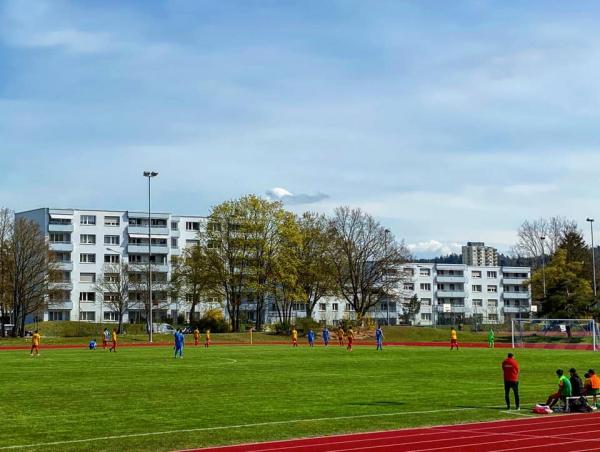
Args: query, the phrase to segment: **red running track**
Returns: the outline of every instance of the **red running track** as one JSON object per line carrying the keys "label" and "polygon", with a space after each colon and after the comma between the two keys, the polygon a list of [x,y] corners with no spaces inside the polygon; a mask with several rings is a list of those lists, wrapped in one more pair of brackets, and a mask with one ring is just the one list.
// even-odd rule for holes
{"label": "red running track", "polygon": [[313,438],[188,450],[187,452],[240,452],[244,451],[261,452],[337,452],[364,451],[383,452],[432,451],[451,452],[525,451],[532,452],[554,450],[579,452],[600,450],[600,412],[590,414],[576,414],[548,415],[517,420],[485,422],[446,426],[332,436]]}

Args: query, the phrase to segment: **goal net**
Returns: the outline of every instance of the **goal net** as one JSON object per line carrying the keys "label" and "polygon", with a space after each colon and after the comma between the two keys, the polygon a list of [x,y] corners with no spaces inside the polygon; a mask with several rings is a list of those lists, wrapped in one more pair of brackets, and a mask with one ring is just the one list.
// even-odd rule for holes
{"label": "goal net", "polygon": [[518,347],[524,347],[528,344],[550,345],[555,344],[581,344],[581,346],[588,346],[593,350],[597,349],[598,338],[599,332],[597,323],[592,319],[514,319],[511,324],[512,342],[513,348]]}

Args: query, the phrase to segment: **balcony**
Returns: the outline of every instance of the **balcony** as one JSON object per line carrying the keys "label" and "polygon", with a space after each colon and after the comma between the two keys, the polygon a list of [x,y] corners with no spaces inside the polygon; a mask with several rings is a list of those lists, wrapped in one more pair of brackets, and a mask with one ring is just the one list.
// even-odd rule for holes
{"label": "balcony", "polygon": [[518,277],[520,278],[506,277],[507,276],[503,277],[502,282],[507,285],[521,285],[525,284],[528,280],[528,278],[526,278]]}
{"label": "balcony", "polygon": [[73,271],[73,265],[72,261],[58,261],[53,264],[56,265],[56,269],[58,270],[65,271]]}
{"label": "balcony", "polygon": [[[130,263],[130,271],[135,272],[148,272],[148,263]],[[152,273],[168,273],[169,269],[169,265],[165,263],[166,264],[152,264]]]}
{"label": "balcony", "polygon": [[50,242],[49,245],[50,245],[50,249],[51,251],[60,252],[72,252],[73,250],[73,244],[70,242]]}
{"label": "balcony", "polygon": [[463,276],[436,276],[436,281],[439,283],[464,283],[465,281],[465,277]]}
{"label": "balcony", "polygon": [[[148,236],[148,226],[129,226],[127,230],[128,234],[138,234]],[[151,235],[159,235],[168,236],[170,231],[168,227],[151,227]]]}
{"label": "balcony", "polygon": [[[451,305],[451,309],[450,313],[465,313],[467,308],[463,305]],[[442,303],[441,305],[437,305],[436,310],[440,313],[444,313],[444,306]]]}
{"label": "balcony", "polygon": [[465,298],[466,294],[464,290],[462,291],[441,290],[437,290],[436,294],[438,298]]}
{"label": "balcony", "polygon": [[49,224],[48,229],[49,232],[73,232],[75,227],[71,224]]}
{"label": "balcony", "polygon": [[48,304],[48,309],[51,310],[72,310],[73,308],[73,302],[69,300],[61,300],[59,301],[49,301]]}
{"label": "balcony", "polygon": [[527,306],[504,306],[503,308],[503,312],[508,314],[511,313],[528,313],[529,311],[529,307]]}
{"label": "balcony", "polygon": [[530,300],[530,293],[528,292],[504,292],[503,294],[503,298],[506,299]]}
{"label": "balcony", "polygon": [[52,290],[64,290],[68,291],[73,290],[73,284],[69,281],[60,281],[56,282],[53,282],[49,283],[49,289]]}
{"label": "balcony", "polygon": [[[129,244],[127,247],[127,252],[130,254],[148,254],[148,244]],[[166,245],[151,245],[151,252],[154,256],[154,254],[165,254],[165,255],[169,253],[169,247]]]}

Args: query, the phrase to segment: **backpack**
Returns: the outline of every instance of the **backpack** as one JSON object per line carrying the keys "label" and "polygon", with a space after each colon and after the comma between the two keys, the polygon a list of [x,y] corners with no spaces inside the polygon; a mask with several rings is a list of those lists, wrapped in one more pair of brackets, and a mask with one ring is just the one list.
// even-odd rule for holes
{"label": "backpack", "polygon": [[569,408],[570,408],[570,412],[585,413],[593,411],[591,407],[588,403],[586,398],[582,396],[577,399],[571,401]]}

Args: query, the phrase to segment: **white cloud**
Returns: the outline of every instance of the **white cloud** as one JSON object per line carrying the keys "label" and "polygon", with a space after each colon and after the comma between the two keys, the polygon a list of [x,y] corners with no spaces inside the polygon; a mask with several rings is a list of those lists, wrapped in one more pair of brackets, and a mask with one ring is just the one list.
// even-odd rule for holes
{"label": "white cloud", "polygon": [[462,245],[458,243],[443,243],[437,240],[431,239],[432,240],[408,244],[407,246],[411,253],[417,257],[434,257],[451,254],[453,253],[460,254],[462,250]]}
{"label": "white cloud", "polygon": [[330,197],[327,194],[319,192],[315,194],[294,194],[284,188],[280,187],[274,187],[266,192],[266,195],[271,199],[278,200],[290,205],[309,204],[316,203]]}
{"label": "white cloud", "polygon": [[553,192],[558,190],[557,186],[553,184],[517,184],[513,185],[510,185],[504,188],[504,191],[509,194],[523,196],[529,196],[543,194]]}

